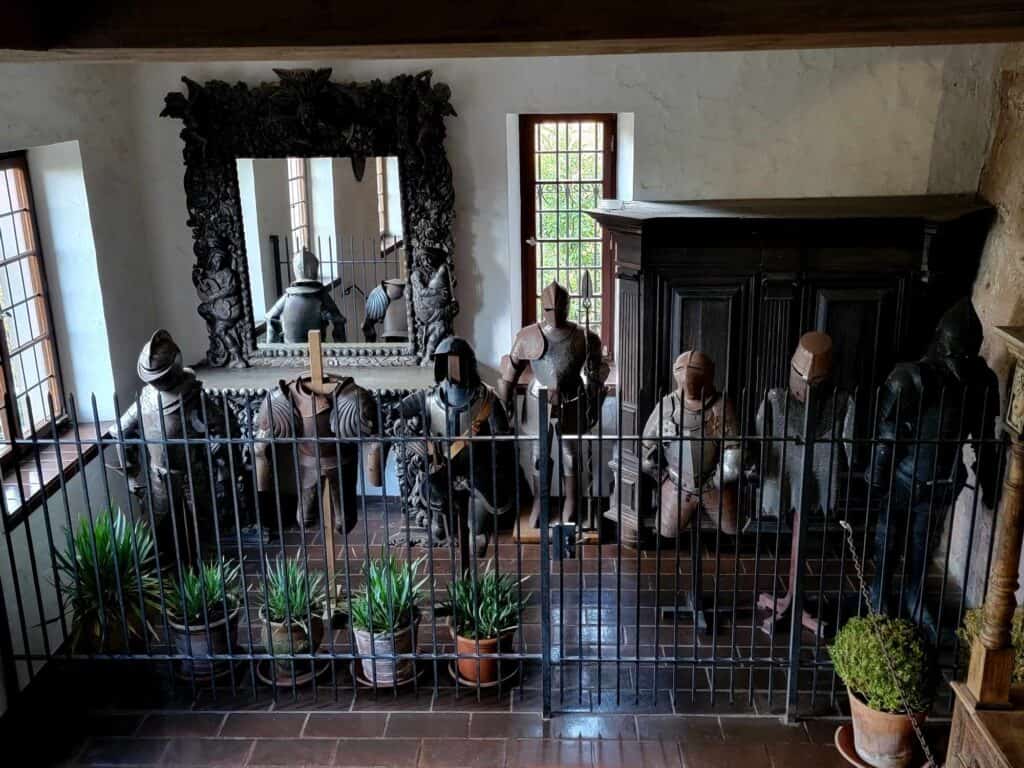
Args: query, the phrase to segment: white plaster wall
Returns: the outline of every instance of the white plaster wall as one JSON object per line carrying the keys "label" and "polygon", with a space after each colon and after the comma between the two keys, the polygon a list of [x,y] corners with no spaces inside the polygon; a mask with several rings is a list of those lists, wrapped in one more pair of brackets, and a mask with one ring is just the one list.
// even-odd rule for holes
{"label": "white plaster wall", "polygon": [[[448,151],[453,168],[456,194],[457,296],[461,304],[456,331],[474,341],[482,361],[495,366],[519,323],[518,296],[512,296],[521,257],[508,245],[506,115],[519,112],[600,111],[633,113],[635,199],[902,194],[975,190],[986,150],[994,65],[1001,46],[976,46],[739,53],[703,53],[596,57],[327,62],[337,79],[385,77],[432,68],[436,79],[449,83],[458,117],[449,120]],[[161,213],[153,235],[154,274],[165,284],[184,272],[179,257],[190,249],[190,234],[180,223],[185,217],[177,124],[156,118],[164,92],[180,88],[179,78],[259,81],[271,77],[271,63],[142,64],[136,77],[144,175],[150,182],[142,192],[147,210]],[[194,300],[162,294],[155,296],[158,314],[198,354],[206,345],[201,325],[194,320]]]}
{"label": "white plaster wall", "polygon": [[[114,381],[89,203],[78,141],[70,141],[29,149],[27,158],[33,189],[40,240],[46,271],[54,323],[54,332],[61,364],[63,383],[67,392],[96,394],[100,419],[112,418],[114,413]],[[92,419],[88,397],[78,402],[78,417]]]}
{"label": "white plaster wall", "polygon": [[[165,305],[153,301],[153,288],[159,285],[162,293],[192,293],[188,258],[167,283],[156,283],[151,264],[168,256],[165,248],[155,247],[145,225],[142,189],[148,183],[139,166],[135,116],[141,112],[133,103],[135,70],[127,66],[63,64],[6,64],[0,67],[0,152],[78,140],[88,200],[102,297],[101,309],[106,319],[114,383],[122,401],[127,401],[138,388],[134,371],[137,354],[159,321],[157,310]],[[181,147],[171,145],[162,150],[180,163]],[[66,319],[69,325],[87,322],[89,318],[78,315]],[[183,215],[177,220],[178,228],[185,232]],[[181,168],[174,172],[180,182]]]}
{"label": "white plaster wall", "polygon": [[[458,117],[449,120],[448,150],[456,189],[457,332],[475,341],[481,361],[495,366],[519,323],[517,287],[520,256],[509,235],[506,115],[524,112],[603,111],[633,114],[634,154],[633,195],[636,199],[900,194],[975,190],[986,150],[994,69],[1001,45],[732,53],[663,54],[591,57],[318,62],[334,68],[334,78],[362,80],[430,69],[451,86]],[[150,329],[159,322],[179,338],[188,360],[200,358],[208,345],[190,279],[193,255],[182,181],[180,122],[158,117],[166,92],[183,88],[179,78],[261,81],[272,77],[271,66],[309,66],[309,62],[0,65],[0,148],[14,148],[79,138],[90,199],[117,382],[134,384],[131,363]]]}

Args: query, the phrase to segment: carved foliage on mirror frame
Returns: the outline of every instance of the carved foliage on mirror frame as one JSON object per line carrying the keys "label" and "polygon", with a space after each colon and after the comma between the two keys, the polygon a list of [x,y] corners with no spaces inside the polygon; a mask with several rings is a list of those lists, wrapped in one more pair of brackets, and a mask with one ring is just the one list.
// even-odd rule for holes
{"label": "carved foliage on mirror frame", "polygon": [[439,341],[452,333],[452,322],[459,309],[454,297],[453,235],[454,199],[451,171],[444,149],[445,117],[454,116],[448,85],[431,82],[431,71],[364,83],[333,83],[330,68],[311,70],[274,70],[280,81],[252,87],[215,80],[201,84],[183,77],[186,93],[168,93],[161,116],[183,120],[187,225],[193,230],[195,262],[191,276],[199,296],[199,313],[207,323],[210,341],[207,358],[209,365],[245,367],[256,348],[235,160],[240,157],[351,157],[356,171],[372,156],[396,155],[399,159],[411,291],[414,352],[425,363]]}

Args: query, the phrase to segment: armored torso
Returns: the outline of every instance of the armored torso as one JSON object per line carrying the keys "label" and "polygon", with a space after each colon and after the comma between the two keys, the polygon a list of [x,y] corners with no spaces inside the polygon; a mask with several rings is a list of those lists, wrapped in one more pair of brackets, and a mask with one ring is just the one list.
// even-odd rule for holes
{"label": "armored torso", "polygon": [[[788,389],[776,388],[769,391],[757,414],[756,425],[759,436],[769,438],[763,448],[766,463],[762,468],[761,511],[765,516],[774,517],[790,512],[799,497],[803,456],[804,404],[791,395]],[[854,403],[852,397],[842,391],[835,395],[822,397],[823,406],[817,420],[816,439],[812,467],[813,478],[809,488],[811,497],[805,501],[809,510],[834,508],[840,486],[841,455],[850,463],[854,421]],[[843,451],[835,441],[842,439]]]}
{"label": "armored torso", "polygon": [[567,323],[565,327],[546,331],[537,323],[520,330],[513,345],[512,358],[529,361],[534,376],[530,391],[534,396],[541,385],[553,393],[557,392],[563,403],[578,396],[582,383],[581,375],[588,358],[588,346],[600,347],[599,336],[573,323]]}
{"label": "armored torso", "polygon": [[[163,444],[164,437],[172,440],[184,437],[196,439],[200,455],[203,449],[197,441],[205,436],[206,428],[203,420],[201,398],[202,386],[190,369],[185,369],[186,379],[175,391],[162,391],[149,384],[144,387],[139,396],[139,418],[147,443],[151,470],[185,473],[187,469],[183,444]],[[200,456],[200,465],[193,468],[198,472],[205,468],[205,459]],[[210,427],[211,434],[219,434],[218,426],[214,420]],[[218,411],[207,414],[211,419],[215,420]],[[191,445],[193,458],[198,452]]]}
{"label": "armored torso", "polygon": [[[737,431],[735,415],[732,407],[720,393],[709,399],[702,408],[688,409],[677,391],[662,399],[660,404],[650,415],[644,429],[643,461],[645,471],[660,476],[666,473],[674,482],[685,490],[697,492],[712,480],[724,450],[735,447]],[[645,438],[660,438],[660,457],[658,441]]]}
{"label": "armored torso", "polygon": [[[339,463],[346,464],[355,460],[358,443],[332,440],[332,436],[345,437],[369,436],[375,434],[376,414],[374,399],[351,378],[325,374],[326,381],[335,385],[331,395],[319,395],[308,389],[308,378],[280,382],[277,388],[263,401],[256,420],[256,438],[280,437],[319,438],[316,442],[308,439],[298,440],[295,447],[298,458],[300,485],[306,487],[315,484],[321,476],[337,468]],[[272,490],[273,461],[267,449],[269,443],[257,444],[256,460],[259,490]],[[292,472],[292,445],[283,441],[276,444],[278,473],[282,481],[288,479],[287,471]],[[290,470],[282,470],[281,465],[287,466]]]}
{"label": "armored torso", "polygon": [[485,426],[491,415],[496,409],[496,397],[493,391],[486,385],[482,383],[477,386],[469,399],[464,403],[451,402],[446,395],[445,387],[441,385],[435,386],[427,397],[427,404],[429,424],[427,431],[430,435],[454,437],[468,434],[476,423],[475,433]]}

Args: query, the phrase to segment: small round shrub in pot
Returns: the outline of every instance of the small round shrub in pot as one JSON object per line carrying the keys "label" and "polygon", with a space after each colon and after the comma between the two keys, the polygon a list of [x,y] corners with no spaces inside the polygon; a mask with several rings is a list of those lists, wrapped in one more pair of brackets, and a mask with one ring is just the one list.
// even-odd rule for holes
{"label": "small round shrub in pot", "polygon": [[169,625],[177,654],[191,658],[183,658],[181,670],[184,675],[206,677],[214,674],[215,662],[202,658],[227,653],[232,649],[239,615],[241,566],[231,560],[210,562],[197,567],[189,566],[182,572],[181,577],[166,594],[165,601]]}
{"label": "small round shrub in pot", "polygon": [[90,519],[87,515],[80,518],[74,531],[67,529],[65,551],[55,552],[55,564],[65,606],[73,613],[72,648],[81,653],[125,653],[138,646],[149,629],[146,613],[159,610],[159,581],[156,573],[154,540],[150,529],[142,520],[132,521],[119,510],[110,507]]}
{"label": "small round shrub in pot", "polygon": [[[309,569],[298,553],[293,559],[278,558],[273,563],[267,558],[264,591],[265,602],[260,611],[260,620],[270,624],[266,644],[268,651],[277,656],[315,653],[323,639],[324,625],[322,613],[326,597],[324,574]],[[276,660],[278,676],[292,676],[295,666],[289,659]],[[303,672],[313,670],[313,664],[300,661],[297,668]]]}
{"label": "small round shrub in pot", "polygon": [[365,584],[351,600],[350,613],[364,681],[380,686],[394,687],[410,680],[416,672],[413,659],[395,657],[413,652],[418,620],[417,598],[426,578],[417,579],[424,557],[412,562],[399,561],[392,556],[368,562],[364,568]]}
{"label": "small round shrub in pot", "polygon": [[487,571],[475,580],[468,573],[448,586],[449,607],[451,611],[450,626],[456,641],[458,675],[461,679],[477,685],[495,684],[499,677],[499,658],[476,658],[492,654],[511,654],[521,611],[526,601],[520,590],[519,581],[510,575],[497,573],[489,566]]}
{"label": "small round shrub in pot", "polygon": [[[873,615],[852,618],[837,634],[829,650],[835,670],[848,689],[853,724],[855,749],[862,760],[877,768],[902,768],[910,764],[914,754],[915,736],[910,718],[922,723],[934,697],[935,683],[935,668],[929,647],[916,626],[907,620]],[[885,654],[891,660],[895,677],[885,661]]]}

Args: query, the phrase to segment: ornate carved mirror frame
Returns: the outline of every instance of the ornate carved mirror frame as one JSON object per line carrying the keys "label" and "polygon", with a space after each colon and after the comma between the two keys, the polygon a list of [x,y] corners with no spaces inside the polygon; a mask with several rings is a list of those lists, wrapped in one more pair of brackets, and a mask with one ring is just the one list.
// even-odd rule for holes
{"label": "ornate carved mirror frame", "polygon": [[444,150],[445,118],[454,115],[448,85],[431,82],[431,71],[362,83],[331,82],[331,68],[312,70],[273,70],[280,80],[255,86],[214,80],[201,84],[183,77],[186,92],[169,92],[161,115],[183,120],[187,225],[193,230],[195,262],[191,275],[200,299],[199,312],[207,323],[209,335],[208,365],[246,367],[257,358],[257,346],[246,260],[236,162],[237,158],[350,157],[358,177],[368,157],[397,155],[405,220],[404,254],[409,277],[411,342],[403,347],[346,344],[335,352],[363,365],[396,365],[427,361],[437,343],[452,332],[452,322],[459,309],[454,299],[453,235],[454,199],[451,169]]}

